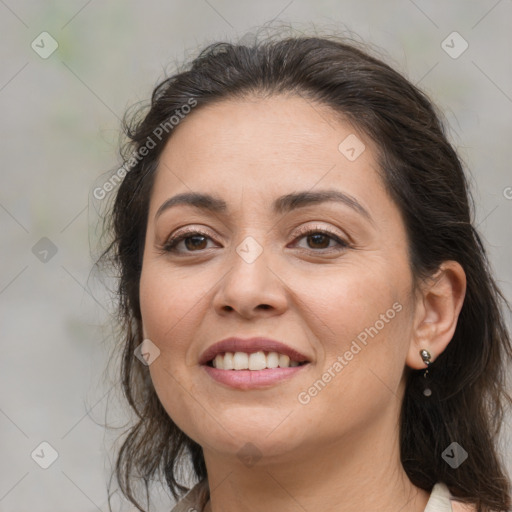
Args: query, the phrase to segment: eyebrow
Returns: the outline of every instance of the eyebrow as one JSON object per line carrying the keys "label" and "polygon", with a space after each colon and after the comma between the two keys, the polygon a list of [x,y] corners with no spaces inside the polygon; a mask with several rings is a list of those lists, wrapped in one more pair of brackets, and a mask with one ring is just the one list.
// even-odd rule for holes
{"label": "eyebrow", "polygon": [[[289,212],[302,207],[328,202],[336,202],[344,204],[354,210],[373,224],[373,220],[370,214],[353,196],[337,190],[331,189],[326,190],[312,191],[305,191],[287,194],[275,199],[272,205],[273,214],[281,214]],[[155,220],[165,211],[173,207],[180,205],[186,205],[214,213],[226,213],[228,210],[226,202],[221,198],[205,193],[190,192],[192,193],[181,193],[166,200],[159,208],[155,215]]]}

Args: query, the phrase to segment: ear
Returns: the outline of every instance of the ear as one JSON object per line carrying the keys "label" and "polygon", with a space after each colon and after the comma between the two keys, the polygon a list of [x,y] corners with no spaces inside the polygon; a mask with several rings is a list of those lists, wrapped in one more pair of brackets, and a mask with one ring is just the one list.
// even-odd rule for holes
{"label": "ear", "polygon": [[432,356],[431,363],[444,351],[453,337],[466,292],[466,275],[461,265],[455,261],[444,261],[436,273],[420,285],[420,289],[417,296],[411,340],[405,364],[414,369],[423,369],[427,367],[420,356],[420,350],[427,349]]}

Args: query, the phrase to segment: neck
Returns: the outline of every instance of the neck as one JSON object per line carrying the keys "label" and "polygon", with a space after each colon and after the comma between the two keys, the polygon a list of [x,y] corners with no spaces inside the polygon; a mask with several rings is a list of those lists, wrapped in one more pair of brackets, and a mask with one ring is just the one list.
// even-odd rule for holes
{"label": "neck", "polygon": [[410,512],[423,512],[429,497],[429,493],[413,485],[408,478],[400,462],[398,433],[392,438],[381,433],[387,429],[383,428],[374,432],[358,432],[356,436],[346,436],[335,442],[301,448],[294,453],[277,457],[264,456],[251,467],[245,466],[238,458],[205,451],[205,457],[211,499],[205,512],[238,512],[242,511],[261,512],[271,510],[279,510],[285,512],[315,510],[326,512],[359,512],[363,510],[385,512],[395,512],[399,510]]}

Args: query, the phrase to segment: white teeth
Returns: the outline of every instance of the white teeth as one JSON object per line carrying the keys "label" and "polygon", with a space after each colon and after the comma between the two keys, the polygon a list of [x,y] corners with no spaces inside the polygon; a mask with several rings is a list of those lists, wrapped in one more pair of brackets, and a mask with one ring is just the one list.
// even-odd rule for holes
{"label": "white teeth", "polygon": [[223,358],[222,354],[218,354],[215,358],[215,367],[220,369],[224,369],[224,356]]}
{"label": "white teeth", "polygon": [[233,353],[229,352],[224,355],[224,362],[223,369],[226,370],[234,370]]}
{"label": "white teeth", "polygon": [[249,357],[247,353],[239,352],[235,352],[233,358],[234,369],[237,370],[249,369]]}
{"label": "white teeth", "polygon": [[269,352],[267,356],[267,367],[270,368],[277,368],[279,365],[279,354],[275,352]]}
{"label": "white teeth", "polygon": [[254,353],[249,354],[242,352],[228,352],[224,354],[218,354],[213,361],[213,367],[225,370],[262,370],[270,367],[270,369],[279,367],[284,368],[300,366],[298,361],[290,361],[289,355],[280,354],[276,352],[270,352],[266,354],[262,350]]}
{"label": "white teeth", "polygon": [[279,367],[289,367],[290,363],[290,359],[289,356],[281,354],[279,354]]}
{"label": "white teeth", "polygon": [[261,370],[266,368],[267,366],[267,361],[264,352],[260,351],[259,352],[251,353],[249,357],[249,369],[252,370]]}

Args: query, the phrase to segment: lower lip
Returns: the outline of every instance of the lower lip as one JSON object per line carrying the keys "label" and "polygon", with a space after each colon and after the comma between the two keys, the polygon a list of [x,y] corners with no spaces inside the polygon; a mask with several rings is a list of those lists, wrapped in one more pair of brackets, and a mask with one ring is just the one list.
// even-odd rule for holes
{"label": "lower lip", "polygon": [[203,367],[210,377],[219,382],[233,388],[242,389],[255,389],[269,387],[294,376],[306,368],[309,364],[285,368],[278,368],[259,370],[221,370],[204,364]]}

